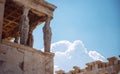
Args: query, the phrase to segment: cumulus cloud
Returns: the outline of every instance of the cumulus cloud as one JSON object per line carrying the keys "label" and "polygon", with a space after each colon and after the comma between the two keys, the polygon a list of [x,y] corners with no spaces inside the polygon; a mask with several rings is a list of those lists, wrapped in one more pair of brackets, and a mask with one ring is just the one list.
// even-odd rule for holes
{"label": "cumulus cloud", "polygon": [[59,70],[59,66],[55,65],[54,66],[55,70]]}
{"label": "cumulus cloud", "polygon": [[[75,40],[72,44],[72,42],[65,40],[61,40],[63,41],[59,41],[51,44],[51,48],[53,51],[56,47],[57,50],[57,46],[58,48],[61,44],[62,45],[66,46],[66,50],[64,51],[60,51],[61,49],[56,51],[55,53],[57,58],[59,56],[64,56],[68,58],[69,59],[71,59],[72,54],[71,56],[70,53],[74,51],[75,51],[76,47],[79,46],[80,46],[80,47],[85,53],[89,55],[89,57],[91,57],[94,61],[98,60],[103,61],[103,59],[105,59],[101,54],[96,51],[88,51],[88,50],[85,46],[81,40]],[[62,47],[61,46],[61,48],[62,48]]]}
{"label": "cumulus cloud", "polygon": [[84,65],[85,67],[85,63],[86,63],[98,60],[103,61],[105,59],[104,56],[101,55],[101,54],[94,50],[95,51],[88,51],[88,50],[85,46],[83,42],[80,40],[76,40],[72,42],[71,42],[67,40],[62,40],[51,44],[51,49],[53,53],[54,51],[55,55],[55,59],[54,57],[55,61],[55,67],[54,65],[55,71],[61,69],[68,70],[64,68],[66,68],[67,65],[68,68],[73,66],[76,65],[81,64],[79,65],[80,67]]}
{"label": "cumulus cloud", "polygon": [[[79,40],[77,40],[72,43],[71,42],[66,40],[64,40],[56,42],[52,44],[51,45],[52,52],[56,47],[57,51],[55,53],[56,56],[55,57],[61,56],[65,56],[67,59],[71,59],[71,57],[70,53],[74,51],[77,45],[81,44],[82,42]],[[62,49],[63,48],[66,47],[66,50],[64,51],[59,51],[63,49],[58,50],[57,47],[59,48],[60,45]],[[61,46],[62,45],[64,46]],[[85,49],[85,51],[86,51],[86,50]]]}
{"label": "cumulus cloud", "polygon": [[102,60],[106,58],[99,53],[95,51],[89,51],[89,53],[88,53],[91,58],[96,61],[97,60],[104,61]]}

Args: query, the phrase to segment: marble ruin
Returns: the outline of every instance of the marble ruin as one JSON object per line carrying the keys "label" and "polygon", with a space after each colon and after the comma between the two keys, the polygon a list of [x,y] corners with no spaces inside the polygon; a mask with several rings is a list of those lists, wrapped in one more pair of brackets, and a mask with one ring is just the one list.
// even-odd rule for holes
{"label": "marble ruin", "polygon": [[[53,74],[54,72],[54,62],[53,57],[54,59],[54,53],[51,53],[50,50],[51,38],[52,34],[50,24],[50,22],[53,18],[53,13],[56,8],[57,7],[49,3],[44,0],[0,0],[0,74]],[[33,34],[32,35],[34,28],[44,22],[45,22],[45,24],[43,28],[43,32],[44,48],[44,52],[37,50],[33,48],[34,39]],[[14,42],[10,42],[11,39],[14,39]]]}
{"label": "marble ruin", "polygon": [[[0,0],[0,74],[54,74],[54,53],[51,53],[50,48],[52,34],[50,24],[50,22],[53,18],[53,13],[56,8],[57,7],[49,3],[44,0]],[[73,70],[70,71],[66,73],[66,72],[62,70],[56,71],[56,74],[120,74],[120,60],[119,60],[115,57],[110,57],[112,58],[108,58],[108,62],[95,61],[95,62],[85,64],[88,66],[84,69],[80,69],[79,67],[75,66],[74,65]],[[34,29],[43,22],[45,22],[45,24],[43,28],[43,32],[44,48],[44,52],[33,48],[34,39],[33,34],[32,35]],[[14,42],[10,42],[11,39],[14,39]]]}
{"label": "marble ruin", "polygon": [[108,58],[108,62],[97,61],[85,64],[88,66],[84,69],[80,69],[78,66],[74,66],[73,69],[73,70],[68,71],[70,72],[65,72],[64,70],[60,70],[56,71],[56,74],[120,74],[120,60],[115,57],[110,57],[112,58]]}

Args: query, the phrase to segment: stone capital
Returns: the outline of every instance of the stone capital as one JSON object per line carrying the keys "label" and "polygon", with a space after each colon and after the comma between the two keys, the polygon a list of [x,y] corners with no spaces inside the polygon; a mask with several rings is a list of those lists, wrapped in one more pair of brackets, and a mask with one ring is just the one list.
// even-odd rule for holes
{"label": "stone capital", "polygon": [[23,11],[23,15],[26,15],[26,17],[29,13],[30,7],[26,6],[24,6]]}
{"label": "stone capital", "polygon": [[46,16],[45,24],[46,22],[46,24],[50,24],[50,21],[54,18],[50,16]]}

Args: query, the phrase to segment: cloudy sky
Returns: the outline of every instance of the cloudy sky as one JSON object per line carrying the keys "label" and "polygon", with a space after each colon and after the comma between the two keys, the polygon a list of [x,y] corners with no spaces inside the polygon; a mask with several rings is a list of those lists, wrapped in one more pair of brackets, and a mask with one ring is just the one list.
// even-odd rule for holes
{"label": "cloudy sky", "polygon": [[[51,52],[54,52],[55,54],[54,62],[55,64],[55,70],[62,69],[66,71],[71,70],[73,66],[77,65],[78,66],[81,68],[83,68],[85,67],[85,63],[91,62],[97,60],[106,61],[106,58],[120,55],[120,0],[46,0],[49,2],[57,6],[57,8],[54,13],[54,17],[51,23],[52,33],[53,31],[52,37]],[[43,37],[42,28],[44,24],[45,23],[43,23],[34,30],[34,48],[41,50],[43,47]]]}

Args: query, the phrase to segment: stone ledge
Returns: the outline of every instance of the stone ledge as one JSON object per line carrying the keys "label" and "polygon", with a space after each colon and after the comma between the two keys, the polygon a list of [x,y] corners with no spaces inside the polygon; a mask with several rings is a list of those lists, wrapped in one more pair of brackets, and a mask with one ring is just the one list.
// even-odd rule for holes
{"label": "stone ledge", "polygon": [[54,57],[55,54],[50,52],[44,52],[40,50],[35,49],[27,46],[16,43],[11,42],[7,40],[2,40],[2,43],[0,44],[2,44],[13,47],[18,49],[30,51],[30,52],[35,53],[41,54],[45,56],[52,57],[50,58]]}

